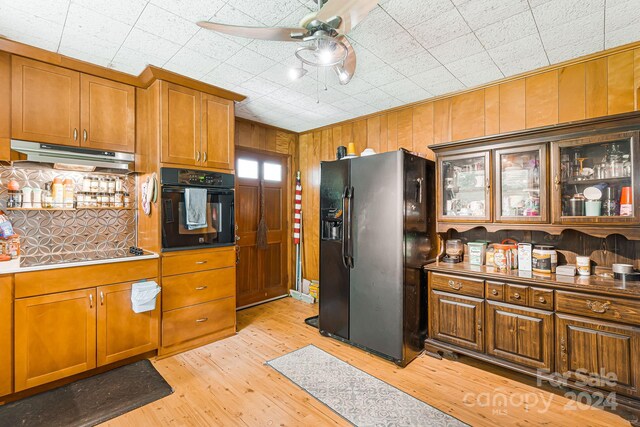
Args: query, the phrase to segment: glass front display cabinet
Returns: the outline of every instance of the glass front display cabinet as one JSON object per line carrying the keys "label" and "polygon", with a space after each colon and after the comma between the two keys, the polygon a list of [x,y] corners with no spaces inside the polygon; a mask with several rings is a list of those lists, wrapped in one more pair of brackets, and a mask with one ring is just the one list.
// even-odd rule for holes
{"label": "glass front display cabinet", "polygon": [[553,222],[561,224],[576,223],[582,224],[595,223],[610,223],[614,224],[637,223],[640,217],[638,194],[638,177],[634,167],[637,161],[638,151],[638,132],[627,132],[623,133],[608,134],[555,142],[551,144],[552,152],[553,181],[552,190],[553,197],[552,202]]}
{"label": "glass front display cabinet", "polygon": [[530,146],[500,149],[496,150],[494,159],[495,175],[495,186],[496,190],[494,215],[496,222],[525,223],[541,223],[548,222],[547,174],[547,151],[546,144],[539,144]]}
{"label": "glass front display cabinet", "polygon": [[438,157],[438,174],[439,196],[437,210],[439,220],[454,222],[482,222],[491,221],[491,187],[490,164],[490,154],[489,151]]}

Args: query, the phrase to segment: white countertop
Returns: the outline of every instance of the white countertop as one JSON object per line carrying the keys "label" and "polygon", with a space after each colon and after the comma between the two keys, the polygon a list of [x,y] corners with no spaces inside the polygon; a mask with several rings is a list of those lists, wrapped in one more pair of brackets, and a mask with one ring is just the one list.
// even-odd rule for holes
{"label": "white countertop", "polygon": [[47,270],[63,268],[80,267],[84,266],[105,264],[127,262],[159,258],[159,254],[155,253],[150,253],[142,255],[118,258],[113,258],[72,262],[53,264],[39,265],[24,267],[20,267],[20,258],[0,263],[0,275],[5,274],[21,273],[26,272]]}

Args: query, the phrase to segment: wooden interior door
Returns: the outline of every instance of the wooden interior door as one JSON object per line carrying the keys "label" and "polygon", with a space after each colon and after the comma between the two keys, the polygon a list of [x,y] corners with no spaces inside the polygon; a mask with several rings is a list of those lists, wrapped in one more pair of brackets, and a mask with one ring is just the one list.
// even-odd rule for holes
{"label": "wooden interior door", "polygon": [[92,369],[96,367],[96,292],[94,287],[90,289],[59,293],[15,300],[15,392],[19,391]]}
{"label": "wooden interior door", "polygon": [[132,283],[125,283],[100,287],[97,289],[98,297],[97,330],[97,365],[102,366],[140,354],[157,349],[159,337],[160,297],[157,297],[155,310],[136,314],[132,309],[131,298]]}
{"label": "wooden interior door", "polygon": [[80,78],[77,72],[13,55],[12,65],[12,137],[16,139],[56,144],[75,146],[79,146],[80,98]]}
{"label": "wooden interior door", "polygon": [[[286,157],[255,152],[239,151],[236,156],[236,211],[238,263],[237,268],[237,307],[243,307],[288,294],[289,288],[287,266],[288,253],[287,240],[289,233],[287,208],[288,174]],[[260,189],[261,182],[263,186],[265,218],[268,230],[267,237],[267,249],[257,249],[257,231],[260,218],[261,193]],[[275,171],[279,168],[280,181],[275,179],[278,175]]]}
{"label": "wooden interior door", "polygon": [[234,152],[234,105],[233,101],[227,100],[211,95],[202,93],[202,140],[201,144],[202,148],[202,165],[210,168],[232,170],[234,166],[233,164]]}
{"label": "wooden interior door", "polygon": [[128,152],[135,152],[135,87],[89,75],[81,74],[81,125],[82,129],[81,146],[89,148]]}
{"label": "wooden interior door", "polygon": [[170,164],[192,166],[199,165],[201,158],[201,117],[200,113],[201,107],[200,92],[167,82],[161,82],[161,107],[161,127],[162,131],[161,144],[161,162]]}

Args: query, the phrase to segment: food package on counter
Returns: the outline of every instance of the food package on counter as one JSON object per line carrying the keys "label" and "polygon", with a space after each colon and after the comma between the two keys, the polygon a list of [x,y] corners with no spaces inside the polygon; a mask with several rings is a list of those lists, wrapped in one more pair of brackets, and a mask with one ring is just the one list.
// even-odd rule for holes
{"label": "food package on counter", "polygon": [[14,234],[8,238],[4,238],[0,239],[0,261],[6,261],[20,257],[20,237],[18,234]]}
{"label": "food package on counter", "polygon": [[3,213],[5,212],[0,211],[0,238],[6,239],[10,237],[15,234],[11,223],[9,219],[6,214]]}

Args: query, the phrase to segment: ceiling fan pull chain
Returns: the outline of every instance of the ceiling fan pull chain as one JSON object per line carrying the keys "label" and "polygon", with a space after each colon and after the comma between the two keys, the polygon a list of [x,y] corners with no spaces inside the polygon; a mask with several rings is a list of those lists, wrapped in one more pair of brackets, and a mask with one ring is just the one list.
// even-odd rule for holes
{"label": "ceiling fan pull chain", "polygon": [[317,99],[316,103],[318,104],[320,103],[319,94],[319,67],[317,67],[316,70],[316,89]]}

